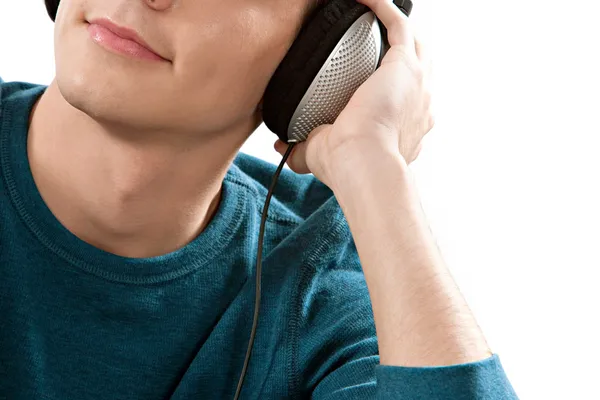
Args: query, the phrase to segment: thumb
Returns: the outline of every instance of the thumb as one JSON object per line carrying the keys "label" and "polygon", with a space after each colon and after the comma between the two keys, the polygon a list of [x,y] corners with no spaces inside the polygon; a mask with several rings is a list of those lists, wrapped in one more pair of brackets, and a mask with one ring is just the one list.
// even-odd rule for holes
{"label": "thumb", "polygon": [[[317,154],[317,148],[326,134],[331,128],[332,124],[324,124],[315,128],[308,136],[307,140],[302,142],[298,142],[294,147],[288,158],[287,163],[291,170],[297,173],[302,174],[312,173],[319,178],[319,174],[322,169],[319,164],[319,160]],[[287,150],[289,145],[280,140],[277,140],[274,145],[275,150],[283,156]]]}
{"label": "thumb", "polygon": [[[305,157],[306,157],[306,150],[307,142],[300,142],[295,145],[286,162],[292,171],[301,174],[311,173],[307,165]],[[287,144],[279,139],[274,144],[275,150],[281,155],[283,156],[291,144]]]}

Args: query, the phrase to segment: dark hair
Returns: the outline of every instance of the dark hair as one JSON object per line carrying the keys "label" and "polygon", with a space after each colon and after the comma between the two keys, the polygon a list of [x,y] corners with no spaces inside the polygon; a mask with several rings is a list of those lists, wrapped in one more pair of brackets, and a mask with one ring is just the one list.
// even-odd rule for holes
{"label": "dark hair", "polygon": [[45,0],[45,3],[48,14],[52,20],[53,21],[55,20],[57,12],[58,7],[60,0]]}

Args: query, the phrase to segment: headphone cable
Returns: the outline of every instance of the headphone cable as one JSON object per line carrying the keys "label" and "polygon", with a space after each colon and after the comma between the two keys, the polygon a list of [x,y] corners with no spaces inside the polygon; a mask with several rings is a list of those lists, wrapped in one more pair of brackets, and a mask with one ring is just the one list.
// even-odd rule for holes
{"label": "headphone cable", "polygon": [[255,271],[256,275],[255,305],[254,310],[253,323],[247,350],[243,366],[238,383],[235,395],[233,400],[238,400],[240,395],[250,358],[256,333],[257,327],[261,295],[261,278],[262,256],[264,233],[268,209],[274,188],[283,167],[296,143],[291,141],[272,179],[270,187],[266,197],[265,204],[263,208],[259,233],[258,248]]}

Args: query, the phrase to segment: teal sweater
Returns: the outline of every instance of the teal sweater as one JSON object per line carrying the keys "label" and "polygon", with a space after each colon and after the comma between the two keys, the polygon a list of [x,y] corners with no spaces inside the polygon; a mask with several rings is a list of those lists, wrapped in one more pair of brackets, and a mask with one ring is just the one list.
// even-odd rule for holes
{"label": "teal sweater", "polygon": [[[26,150],[28,119],[33,103],[46,89],[39,84],[0,83],[0,400],[84,400],[88,399],[135,400],[232,399],[243,362],[251,327],[255,285],[253,279],[261,209],[275,165],[240,153],[224,178],[222,200],[212,221],[198,237],[180,250],[158,257],[135,259],[110,254],[80,240],[58,222],[39,195],[30,170]],[[257,335],[241,399],[277,399],[300,398],[329,399],[517,399],[496,354],[482,361],[446,367],[415,368],[379,365],[377,340],[368,291],[348,225],[331,191],[311,175],[301,176],[284,169],[272,201],[267,222],[263,266],[263,294]]]}

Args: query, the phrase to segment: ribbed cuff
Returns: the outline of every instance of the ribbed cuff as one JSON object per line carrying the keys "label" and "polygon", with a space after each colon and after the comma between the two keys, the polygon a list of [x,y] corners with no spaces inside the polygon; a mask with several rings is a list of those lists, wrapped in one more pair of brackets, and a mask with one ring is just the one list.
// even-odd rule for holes
{"label": "ribbed cuff", "polygon": [[409,367],[376,365],[377,392],[376,399],[445,400],[513,400],[518,398],[504,371],[497,353],[490,357],[479,361],[449,366],[431,367]]}

